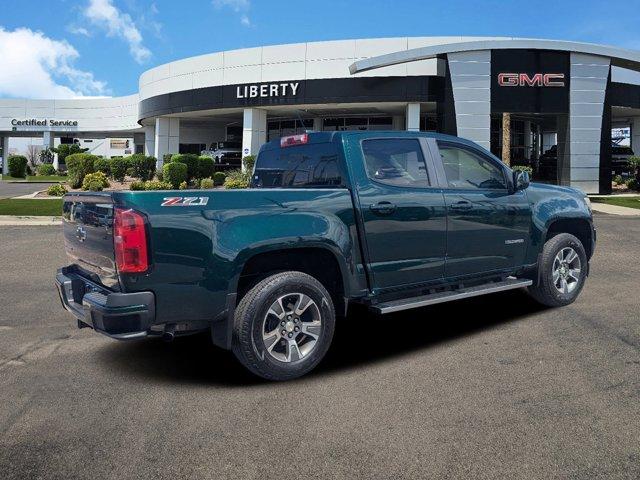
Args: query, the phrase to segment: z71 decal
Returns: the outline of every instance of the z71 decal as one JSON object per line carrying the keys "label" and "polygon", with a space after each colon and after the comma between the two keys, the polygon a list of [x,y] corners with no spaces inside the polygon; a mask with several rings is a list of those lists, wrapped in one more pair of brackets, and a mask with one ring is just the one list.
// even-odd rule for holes
{"label": "z71 decal", "polygon": [[165,207],[168,206],[203,206],[207,205],[208,201],[208,197],[164,197],[161,206]]}

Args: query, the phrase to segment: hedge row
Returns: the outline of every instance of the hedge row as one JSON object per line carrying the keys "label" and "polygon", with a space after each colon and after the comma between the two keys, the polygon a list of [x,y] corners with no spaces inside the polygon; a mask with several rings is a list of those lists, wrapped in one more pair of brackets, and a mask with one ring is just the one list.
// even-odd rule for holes
{"label": "hedge row", "polygon": [[119,182],[123,182],[127,174],[145,181],[150,180],[154,177],[156,169],[156,158],[139,154],[135,154],[128,157],[113,157],[109,159],[102,158],[88,153],[76,153],[66,156],[66,162],[68,173],[69,183],[72,188],[78,188],[82,185],[86,175],[98,172]]}

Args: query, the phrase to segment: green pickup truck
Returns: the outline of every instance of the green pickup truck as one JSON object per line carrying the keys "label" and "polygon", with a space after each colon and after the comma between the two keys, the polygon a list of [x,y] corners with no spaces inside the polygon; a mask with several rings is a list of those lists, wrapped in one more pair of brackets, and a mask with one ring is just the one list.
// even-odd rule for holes
{"label": "green pickup truck", "polygon": [[351,305],[361,303],[380,315],[524,286],[536,300],[551,307],[571,304],[583,288],[596,240],[589,200],[582,192],[571,188],[530,183],[527,172],[513,172],[489,152],[464,139],[428,132],[370,132],[318,132],[287,137],[264,144],[257,157],[250,190],[121,191],[67,194],[64,199],[63,220],[65,246],[72,264],[57,271],[56,283],[64,307],[76,317],[80,328],[88,327],[119,340],[158,335],[170,341],[174,336],[210,330],[214,344],[231,350],[250,371],[271,381],[296,378],[315,368],[331,345],[336,318],[345,317]]}

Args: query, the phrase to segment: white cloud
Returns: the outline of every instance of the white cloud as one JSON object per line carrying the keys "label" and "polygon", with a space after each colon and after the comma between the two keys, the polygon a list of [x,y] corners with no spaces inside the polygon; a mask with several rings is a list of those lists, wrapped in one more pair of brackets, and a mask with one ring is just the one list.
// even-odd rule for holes
{"label": "white cloud", "polygon": [[151,51],[143,45],[143,37],[133,21],[130,15],[122,12],[112,4],[112,0],[89,0],[89,4],[84,12],[85,17],[93,24],[106,30],[108,36],[117,37],[121,38],[128,43],[130,52],[135,61],[139,63],[143,63],[151,57]]}
{"label": "white cloud", "polygon": [[240,14],[240,22],[242,26],[249,27],[252,25],[251,21],[248,15],[249,10],[251,5],[249,0],[212,0],[212,4],[213,4],[215,8],[219,9],[227,7],[231,9],[236,13]]}
{"label": "white cloud", "polygon": [[83,36],[90,37],[91,35],[89,31],[86,28],[71,24],[66,27],[66,30],[70,33]]}
{"label": "white cloud", "polygon": [[82,96],[103,96],[109,93],[105,82],[96,80],[91,72],[76,69],[73,64],[79,55],[76,49],[66,41],[55,40],[47,37],[42,33],[25,28],[7,31],[0,26],[0,56],[4,65],[0,70],[0,95],[8,97],[31,98],[70,98]]}

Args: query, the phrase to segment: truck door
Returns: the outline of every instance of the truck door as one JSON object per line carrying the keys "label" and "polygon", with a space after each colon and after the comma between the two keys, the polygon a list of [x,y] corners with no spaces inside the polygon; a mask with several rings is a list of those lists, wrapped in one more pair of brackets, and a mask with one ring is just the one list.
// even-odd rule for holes
{"label": "truck door", "polygon": [[435,167],[444,169],[445,185],[444,195],[448,213],[447,250],[444,276],[448,278],[510,269],[523,263],[529,236],[531,214],[525,191],[512,192],[507,176],[508,171],[501,162],[479,149],[463,143],[437,140],[437,144],[442,164]]}
{"label": "truck door", "polygon": [[364,225],[366,249],[374,290],[422,284],[443,278],[446,231],[446,212],[442,190],[436,186],[434,169],[425,139],[405,138],[366,138],[360,142],[363,162],[352,162],[352,169],[358,168],[358,197]]}

